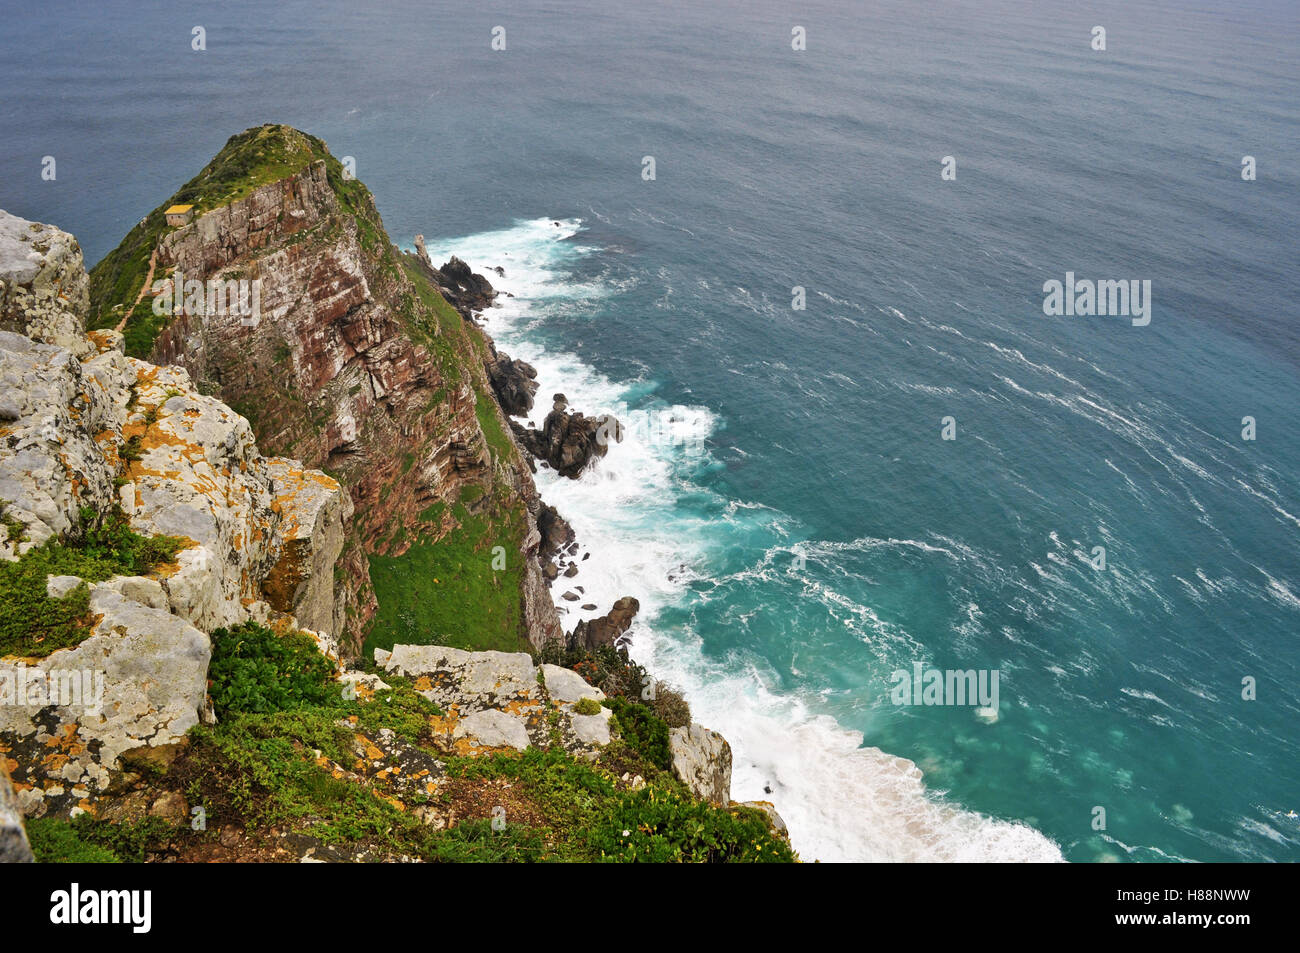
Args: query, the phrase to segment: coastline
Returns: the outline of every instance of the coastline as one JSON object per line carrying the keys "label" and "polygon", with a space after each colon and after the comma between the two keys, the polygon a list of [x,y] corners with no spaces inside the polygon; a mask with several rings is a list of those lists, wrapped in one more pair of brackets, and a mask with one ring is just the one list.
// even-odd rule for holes
{"label": "coastline", "polygon": [[[814,711],[805,700],[782,695],[762,672],[737,670],[703,653],[697,637],[679,626],[660,632],[660,617],[691,597],[692,587],[711,585],[709,559],[720,542],[698,534],[659,532],[656,522],[674,520],[673,507],[691,470],[680,433],[655,441],[656,429],[630,417],[622,421],[628,437],[577,481],[540,467],[534,477],[540,497],[570,522],[590,559],[574,579],[555,583],[576,582],[597,611],[561,613],[563,629],[570,632],[578,620],[603,614],[617,597],[634,596],[643,607],[627,633],[630,657],[687,696],[696,720],[724,734],[734,748],[733,799],[773,801],[790,829],[792,842],[805,860],[999,860],[1060,861],[1060,847],[1026,823],[996,819],[952,804],[925,787],[917,764],[867,745],[863,736]],[[501,294],[483,314],[484,329],[502,351],[536,366],[539,398],[562,390],[583,413],[647,413],[633,397],[653,392],[652,382],[614,382],[573,354],[553,347],[539,331],[550,307],[565,308],[565,296],[575,291],[598,299],[608,292],[587,284],[573,288],[565,270],[596,250],[581,242],[582,219],[537,219],[473,235],[432,239],[425,243],[435,261],[458,255],[475,271],[490,275]],[[705,422],[699,442],[719,424],[704,408],[676,408],[673,416]],[[763,507],[719,498],[718,505],[769,519],[777,516]],[[539,428],[550,402],[540,399],[529,417]]]}

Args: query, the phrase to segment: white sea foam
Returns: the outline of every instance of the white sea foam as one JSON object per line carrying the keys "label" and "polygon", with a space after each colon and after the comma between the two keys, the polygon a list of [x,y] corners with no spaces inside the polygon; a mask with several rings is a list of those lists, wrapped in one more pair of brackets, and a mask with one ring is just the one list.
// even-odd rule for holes
{"label": "white sea foam", "polygon": [[[1060,861],[1058,845],[1027,825],[997,820],[963,809],[926,790],[917,764],[863,745],[864,737],[817,710],[818,695],[805,698],[773,691],[777,675],[733,658],[706,657],[691,627],[658,623],[662,611],[684,600],[691,582],[699,581],[734,520],[762,526],[777,536],[788,537],[789,518],[767,507],[735,500],[716,500],[709,519],[676,504],[681,496],[706,493],[688,480],[701,461],[680,444],[648,441],[644,432],[630,427],[627,438],[578,480],[563,479],[546,469],[537,474],[538,490],[570,521],[590,559],[578,562],[579,575],[556,584],[584,588],[578,603],[564,603],[566,630],[582,618],[603,613],[621,595],[635,595],[643,608],[633,629],[632,654],[660,678],[684,690],[697,720],[720,731],[734,747],[733,798],[774,801],[789,826],[793,843],[805,860]],[[580,245],[581,221],[538,219],[500,230],[427,244],[438,264],[456,254],[514,298],[502,297],[488,315],[488,327],[501,349],[536,366],[540,388],[533,420],[539,424],[550,408],[549,394],[562,391],[582,413],[627,413],[627,406],[655,389],[652,381],[614,382],[571,354],[548,349],[537,332],[551,314],[590,307],[612,290],[605,285],[574,281],[569,269],[595,250]],[[844,605],[863,624],[864,634],[887,635],[868,606]],[[914,540],[857,540],[850,546],[892,545],[932,550],[934,545]],[[718,423],[704,407],[677,408],[710,430]],[[813,594],[832,604],[844,597],[824,586]],[[803,550],[812,560],[827,543]],[[571,608],[595,603],[595,612]],[[504,278],[488,270],[502,265]]]}

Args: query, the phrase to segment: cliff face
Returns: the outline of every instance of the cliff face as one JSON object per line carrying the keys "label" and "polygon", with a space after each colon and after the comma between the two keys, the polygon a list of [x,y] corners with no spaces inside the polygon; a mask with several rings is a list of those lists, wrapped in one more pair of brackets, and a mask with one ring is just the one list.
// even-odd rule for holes
{"label": "cliff face", "polygon": [[[18,806],[31,816],[86,804],[108,786],[110,769],[132,749],[177,744],[205,713],[210,631],[251,620],[320,628],[319,642],[328,647],[334,613],[333,570],[352,505],[337,481],[294,460],[262,457],[247,421],[216,399],[197,392],[185,371],[126,357],[118,332],[80,333],[86,280],[79,249],[71,235],[0,213],[0,279],[8,290],[26,289],[20,314],[6,310],[6,322],[24,332],[0,331],[0,490],[5,526],[0,558],[14,563],[114,512],[140,536],[167,535],[181,542],[173,562],[150,575],[120,575],[101,581],[52,574],[45,583],[50,599],[61,599],[86,586],[85,638],[40,657],[4,659],[0,714],[0,758],[13,773]],[[9,619],[6,630],[26,623],[37,645],[45,639],[42,620]],[[76,703],[56,693],[76,690]]]}
{"label": "cliff face", "polygon": [[[442,269],[391,248],[364,187],[347,181],[319,142],[278,126],[239,135],[177,198],[198,200],[200,216],[172,231],[151,213],[87,280],[77,241],[57,229],[0,214],[0,860],[54,859],[82,836],[150,844],[142,859],[191,860],[762,860],[794,858],[768,808],[730,802],[731,751],[724,739],[691,722],[685,705],[644,698],[645,671],[608,645],[637,610],[625,599],[566,649],[537,556],[573,542],[564,520],[542,502],[495,400],[487,366],[517,401],[532,397],[531,375],[495,350],[469,317],[492,290],[455,260]],[[257,314],[215,312],[189,282],[259,280]],[[154,278],[180,289],[181,313],[156,314],[150,306]],[[371,671],[343,667],[366,635],[374,643]],[[462,642],[512,651],[464,651]],[[506,812],[513,834],[495,837]],[[437,292],[451,284],[454,307]]]}
{"label": "cliff face", "polygon": [[[93,306],[101,326],[121,318],[111,298],[124,290],[109,277],[134,271],[124,260],[156,253],[154,281],[254,281],[260,284],[260,314],[254,319],[231,308],[220,314],[195,298],[162,320],[132,311],[124,327],[128,340],[141,341],[140,330],[153,321],[158,333],[149,344],[150,360],[185,367],[200,389],[220,397],[248,419],[263,450],[295,456],[334,475],[348,489],[355,511],[330,628],[343,632],[349,653],[358,653],[377,606],[369,569],[371,556],[400,557],[414,544],[437,542],[476,515],[489,526],[475,542],[475,564],[461,569],[488,577],[502,567],[491,563],[498,546],[517,573],[520,603],[512,617],[484,619],[488,627],[517,627],[521,645],[560,636],[559,621],[536,562],[536,491],[497,406],[484,367],[491,346],[478,328],[463,320],[410,258],[391,246],[367,189],[350,179],[320,142],[287,127],[267,126],[236,136],[176,200],[198,199],[197,218],[179,229],[151,231],[147,217],[144,237],[135,233],[92,274]],[[272,179],[226,203],[233,167],[247,180]],[[284,175],[287,155],[301,167]]]}

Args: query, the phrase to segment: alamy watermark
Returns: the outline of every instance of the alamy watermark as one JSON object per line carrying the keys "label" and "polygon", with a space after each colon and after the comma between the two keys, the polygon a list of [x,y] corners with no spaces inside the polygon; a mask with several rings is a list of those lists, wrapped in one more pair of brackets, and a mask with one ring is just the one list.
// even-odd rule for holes
{"label": "alamy watermark", "polygon": [[891,691],[891,699],[894,705],[955,706],[972,706],[978,709],[977,714],[996,717],[999,705],[999,670],[951,670],[927,669],[919,662],[914,662],[911,671],[897,670],[891,673],[890,680],[895,683]]}
{"label": "alamy watermark", "polygon": [[603,421],[596,434],[597,442],[603,446],[622,441],[629,434],[639,442],[657,448],[680,447],[686,456],[698,456],[704,453],[707,439],[713,428],[712,416],[704,409],[680,405],[633,410],[623,404]]}
{"label": "alamy watermark", "polygon": [[239,317],[241,326],[255,327],[260,323],[262,279],[210,279],[205,282],[194,279],[186,280],[179,268],[171,277],[154,282],[152,287],[153,299],[152,308],[154,315],[167,316],[186,314],[207,318],[231,316]]}
{"label": "alamy watermark", "polygon": [[1053,279],[1046,281],[1043,286],[1044,295],[1043,312],[1049,316],[1117,316],[1132,317],[1132,326],[1145,326],[1150,323],[1152,303],[1151,280],[1103,280],[1075,279],[1075,272],[1067,272],[1064,282]]}
{"label": "alamy watermark", "polygon": [[100,714],[102,710],[104,695],[105,677],[103,672],[89,669],[43,669],[20,664],[0,666],[0,705],[24,707],[44,707],[52,705],[64,708],[81,708],[91,714]]}

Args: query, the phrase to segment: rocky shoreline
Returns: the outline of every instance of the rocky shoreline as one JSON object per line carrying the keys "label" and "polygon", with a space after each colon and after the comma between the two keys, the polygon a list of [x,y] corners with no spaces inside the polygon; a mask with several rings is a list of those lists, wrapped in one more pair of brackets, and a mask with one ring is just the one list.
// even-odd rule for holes
{"label": "rocky shoreline", "polygon": [[[701,802],[730,810],[731,751],[724,738],[691,722],[685,701],[669,689],[652,705],[640,691],[644,672],[621,650],[640,604],[628,595],[566,632],[559,619],[566,603],[596,613],[573,578],[588,557],[564,516],[541,499],[531,476],[542,466],[574,480],[622,437],[615,417],[585,417],[558,393],[540,430],[513,422],[535,406],[536,370],[498,351],[480,322],[499,292],[456,257],[436,269],[424,250],[401,254],[388,243],[368,193],[343,179],[321,143],[286,127],[261,127],[234,137],[198,182],[222,177],[222,157],[246,149],[298,151],[304,166],[147,243],[150,216],[87,278],[77,241],[65,232],[0,212],[0,580],[6,605],[0,639],[0,857],[26,857],[22,818],[165,825],[171,846],[154,852],[169,859],[412,859],[368,846],[338,851],[295,828],[261,830],[224,816],[219,841],[180,834],[196,790],[221,803],[231,782],[199,783],[213,771],[244,771],[230,756],[244,712],[275,711],[285,678],[300,686],[322,722],[310,739],[347,732],[354,740],[315,753],[315,771],[368,790],[409,822],[408,848],[472,813],[457,766],[465,759],[545,751],[613,771],[611,798],[672,777]],[[255,272],[263,279],[261,321],[251,326],[230,315],[178,313],[151,332],[147,307],[125,315],[111,302],[142,277],[144,259],[198,278]],[[81,670],[100,676],[93,706],[26,691]],[[271,653],[249,669],[221,654],[232,630]],[[22,598],[40,613],[66,613],[58,643],[8,602]],[[299,660],[257,689],[290,643]],[[407,642],[459,636],[481,641],[470,649]],[[289,750],[306,754],[299,721],[288,720]],[[396,721],[369,708],[378,700],[408,712]],[[325,699],[343,685],[346,719]],[[785,829],[769,806],[759,806],[771,831]],[[94,533],[95,542],[98,564],[77,548]],[[20,671],[24,695],[11,697]]]}

